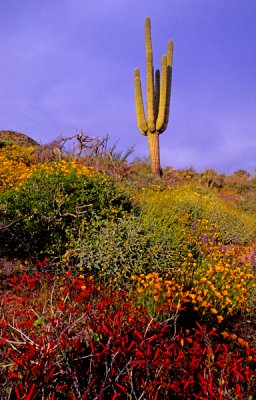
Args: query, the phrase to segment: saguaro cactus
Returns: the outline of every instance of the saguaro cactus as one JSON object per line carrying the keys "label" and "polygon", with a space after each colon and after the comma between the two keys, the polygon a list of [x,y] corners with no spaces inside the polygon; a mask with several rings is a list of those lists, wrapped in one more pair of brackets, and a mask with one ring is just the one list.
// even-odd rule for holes
{"label": "saguaro cactus", "polygon": [[161,81],[160,78],[160,70],[156,70],[154,76],[153,57],[151,34],[151,26],[150,19],[148,16],[145,21],[146,56],[146,90],[147,112],[147,120],[145,114],[142,94],[141,83],[139,68],[136,68],[134,73],[135,83],[135,92],[136,112],[138,127],[142,134],[147,136],[149,149],[151,168],[152,171],[155,175],[160,176],[160,159],[159,134],[165,131],[169,120],[170,98],[171,91],[172,71],[173,41],[169,39],[168,44],[167,54],[162,56],[161,73]]}

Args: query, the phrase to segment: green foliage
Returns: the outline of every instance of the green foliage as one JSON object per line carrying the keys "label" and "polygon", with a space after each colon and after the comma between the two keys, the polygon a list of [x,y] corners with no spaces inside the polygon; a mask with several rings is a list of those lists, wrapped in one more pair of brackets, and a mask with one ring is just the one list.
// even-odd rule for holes
{"label": "green foliage", "polygon": [[1,250],[4,254],[21,257],[36,257],[41,254],[62,255],[67,246],[72,246],[72,241],[78,237],[82,225],[90,224],[92,220],[116,219],[120,217],[126,212],[130,213],[134,207],[129,196],[117,183],[114,178],[108,177],[98,174],[78,175],[76,171],[72,171],[67,174],[57,171],[51,173],[41,170],[30,178],[17,190],[8,190],[0,194],[0,240],[2,244]]}
{"label": "green foliage", "polygon": [[206,215],[209,221],[216,226],[221,236],[222,241],[224,244],[235,243],[233,244],[244,245],[249,244],[255,237],[256,232],[256,228],[255,224],[251,218],[232,206],[219,200],[220,199],[215,199],[215,201],[211,202],[208,206],[206,210]]}
{"label": "green foliage", "polygon": [[139,217],[135,218],[121,219],[117,221],[113,221],[90,228],[90,234],[80,240],[79,245],[76,251],[79,261],[78,265],[84,269],[84,272],[102,277],[106,282],[110,279],[115,282],[125,284],[126,278],[129,283],[132,274],[148,273],[154,271],[161,273],[169,272],[178,267],[181,257],[186,253],[188,244],[184,231],[181,226],[175,223],[175,217],[168,226],[162,225],[160,221],[154,218],[149,219],[142,213]]}
{"label": "green foliage", "polygon": [[158,186],[154,185],[150,190],[145,190],[142,196],[142,202],[147,218],[157,218],[160,223],[168,226],[171,222],[173,220],[180,224],[182,223],[191,226],[193,222],[200,218],[202,218],[204,213],[204,196],[196,192],[188,186],[183,186],[176,189],[169,189],[163,190]]}
{"label": "green foliage", "polygon": [[182,222],[186,223],[188,228],[199,219],[205,218],[211,225],[215,225],[220,234],[224,244],[232,243],[239,244],[248,244],[255,238],[256,232],[256,227],[254,218],[237,209],[234,204],[229,204],[219,198],[218,193],[210,189],[198,187],[193,187],[189,185],[185,185],[174,189],[169,189],[158,192],[154,190],[146,190],[144,193],[144,206],[150,218],[153,216],[159,220],[162,224],[168,224],[169,219],[175,216],[178,223]]}

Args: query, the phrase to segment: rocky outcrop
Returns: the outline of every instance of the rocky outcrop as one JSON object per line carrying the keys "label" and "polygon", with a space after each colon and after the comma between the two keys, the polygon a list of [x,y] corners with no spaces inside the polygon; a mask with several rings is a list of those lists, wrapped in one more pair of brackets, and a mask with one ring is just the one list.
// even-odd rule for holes
{"label": "rocky outcrop", "polygon": [[28,136],[22,133],[17,132],[9,130],[1,130],[0,133],[0,148],[5,147],[3,146],[15,144],[22,146],[41,146],[37,142]]}

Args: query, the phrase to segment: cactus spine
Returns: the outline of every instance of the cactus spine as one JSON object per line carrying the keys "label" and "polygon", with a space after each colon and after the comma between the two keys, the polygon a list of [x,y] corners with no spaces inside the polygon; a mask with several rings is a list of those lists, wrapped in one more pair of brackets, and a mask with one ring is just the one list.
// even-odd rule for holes
{"label": "cactus spine", "polygon": [[139,129],[143,135],[148,137],[148,141],[151,169],[155,175],[160,176],[160,159],[159,134],[165,131],[169,120],[170,98],[171,91],[172,69],[173,41],[169,40],[167,54],[163,55],[161,67],[161,80],[160,77],[160,71],[156,69],[154,77],[153,56],[151,34],[151,26],[150,19],[148,16],[145,21],[146,56],[146,91],[147,113],[147,120],[145,114],[142,94],[140,74],[138,67],[134,71],[135,89],[136,116]]}

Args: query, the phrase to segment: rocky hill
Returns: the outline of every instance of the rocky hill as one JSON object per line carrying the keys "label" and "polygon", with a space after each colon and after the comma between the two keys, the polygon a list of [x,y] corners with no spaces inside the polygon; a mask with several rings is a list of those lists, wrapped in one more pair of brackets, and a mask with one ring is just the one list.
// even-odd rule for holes
{"label": "rocky hill", "polygon": [[9,130],[1,130],[0,133],[0,148],[1,148],[7,145],[13,144],[17,144],[23,146],[41,146],[37,142],[25,134]]}

